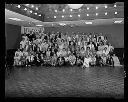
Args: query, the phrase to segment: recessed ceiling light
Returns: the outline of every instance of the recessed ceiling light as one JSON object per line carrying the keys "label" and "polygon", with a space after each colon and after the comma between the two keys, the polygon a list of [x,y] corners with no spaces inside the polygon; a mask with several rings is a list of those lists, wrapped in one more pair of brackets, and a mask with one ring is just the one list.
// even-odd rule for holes
{"label": "recessed ceiling light", "polygon": [[56,18],[56,16],[53,17]]}
{"label": "recessed ceiling light", "polygon": [[72,9],[69,10],[72,11]]}
{"label": "recessed ceiling light", "polygon": [[69,16],[72,17],[72,15]]}
{"label": "recessed ceiling light", "polygon": [[24,10],[26,11],[28,9],[25,8]]}
{"label": "recessed ceiling light", "polygon": [[105,4],[105,8],[108,8],[107,4],[106,6]]}
{"label": "recessed ceiling light", "polygon": [[105,15],[107,15],[107,12],[105,12]]}
{"label": "recessed ceiling light", "polygon": [[63,14],[62,17],[63,18],[64,18]]}
{"label": "recessed ceiling light", "polygon": [[44,26],[42,25],[35,25],[38,26]]}
{"label": "recessed ceiling light", "polygon": [[29,4],[26,4],[26,6],[29,6]]}
{"label": "recessed ceiling light", "polygon": [[57,10],[54,11],[57,12]]}
{"label": "recessed ceiling light", "polygon": [[115,3],[114,7],[117,7]]}
{"label": "recessed ceiling light", "polygon": [[86,15],[89,16],[89,14]]}
{"label": "recessed ceiling light", "polygon": [[114,13],[117,14],[117,12]]}
{"label": "recessed ceiling light", "polygon": [[96,8],[97,9],[98,9],[97,5]]}
{"label": "recessed ceiling light", "polygon": [[80,15],[77,16],[80,17]]}
{"label": "recessed ceiling light", "polygon": [[22,6],[19,5],[16,7],[20,8]]}
{"label": "recessed ceiling light", "polygon": [[87,7],[87,10],[89,10],[89,7]]}
{"label": "recessed ceiling light", "polygon": [[37,13],[34,14],[37,15]]}
{"label": "recessed ceiling light", "polygon": [[32,13],[32,10],[29,12]]}
{"label": "recessed ceiling light", "polygon": [[25,21],[17,18],[16,18],[7,18],[9,19],[17,21]]}
{"label": "recessed ceiling light", "polygon": [[31,5],[32,9],[34,6],[35,5]]}
{"label": "recessed ceiling light", "polygon": [[38,16],[42,16],[40,15],[42,14],[38,15]]}
{"label": "recessed ceiling light", "polygon": [[63,12],[65,12],[65,9],[63,9]]}
{"label": "recessed ceiling light", "polygon": [[96,17],[98,14],[99,13],[96,13]]}
{"label": "recessed ceiling light", "polygon": [[38,10],[38,7],[36,7],[36,10]]}

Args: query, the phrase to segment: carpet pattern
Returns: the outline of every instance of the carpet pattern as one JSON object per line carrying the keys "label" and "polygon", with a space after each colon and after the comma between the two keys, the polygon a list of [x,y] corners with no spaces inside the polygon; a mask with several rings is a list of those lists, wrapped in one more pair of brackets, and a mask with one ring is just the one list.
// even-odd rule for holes
{"label": "carpet pattern", "polygon": [[124,96],[124,68],[122,67],[114,67],[116,68],[108,67],[97,67],[85,68],[77,67],[73,66],[75,67],[35,67],[17,68],[13,68],[8,76],[6,74],[5,79],[5,96],[8,97],[104,97],[123,98]]}

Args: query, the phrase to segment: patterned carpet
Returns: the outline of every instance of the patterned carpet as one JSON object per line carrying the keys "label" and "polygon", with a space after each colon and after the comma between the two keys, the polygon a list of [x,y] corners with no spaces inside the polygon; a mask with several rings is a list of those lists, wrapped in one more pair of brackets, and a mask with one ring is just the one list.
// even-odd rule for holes
{"label": "patterned carpet", "polygon": [[122,67],[114,67],[116,68],[108,67],[96,67],[86,68],[82,69],[81,67],[77,67],[73,66],[75,67],[34,67],[12,68],[9,74],[10,75],[5,74],[5,96],[8,97],[102,97],[123,98],[124,96],[124,68]]}

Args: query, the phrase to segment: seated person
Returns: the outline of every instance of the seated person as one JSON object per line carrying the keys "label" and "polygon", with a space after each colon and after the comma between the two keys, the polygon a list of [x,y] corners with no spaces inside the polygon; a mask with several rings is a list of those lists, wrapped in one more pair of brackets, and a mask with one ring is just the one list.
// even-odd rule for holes
{"label": "seated person", "polygon": [[21,64],[22,66],[26,65],[27,60],[26,59],[27,56],[26,55],[24,51],[23,54],[21,57]]}
{"label": "seated person", "polygon": [[106,65],[107,57],[106,56],[108,55],[102,54],[101,56],[102,62],[101,60],[102,65],[106,66],[104,65]]}
{"label": "seated person", "polygon": [[85,51],[83,46],[80,51],[80,56],[83,57],[85,56]]}
{"label": "seated person", "polygon": [[82,68],[88,68],[89,66],[90,61],[91,63],[91,57],[88,55],[86,55],[84,59],[84,60]]}
{"label": "seated person", "polygon": [[56,66],[57,64],[57,56],[54,52],[54,54],[51,59],[51,64],[52,66]]}
{"label": "seated person", "polygon": [[58,49],[57,56],[58,57],[62,56],[62,52],[64,52],[60,49]]}
{"label": "seated person", "polygon": [[114,68],[114,62],[112,56],[111,57],[108,53],[106,63],[107,66],[113,66]]}
{"label": "seated person", "polygon": [[21,65],[21,59],[22,53],[19,48],[15,53],[14,60],[14,66],[17,65],[15,66],[20,65]]}
{"label": "seated person", "polygon": [[56,63],[60,66],[62,66],[64,63],[64,57],[60,56],[57,58],[57,62],[59,63]]}
{"label": "seated person", "polygon": [[95,48],[93,42],[92,44],[92,40],[88,46],[89,48],[90,46],[90,50],[94,50]]}
{"label": "seated person", "polygon": [[78,66],[83,64],[83,60],[81,58],[79,53],[77,53],[76,62],[76,63]]}
{"label": "seated person", "polygon": [[92,55],[91,57],[91,61],[90,62],[91,66],[95,66],[96,64],[96,59],[95,55]]}
{"label": "seated person", "polygon": [[68,60],[69,60],[70,65],[74,65],[76,61],[76,59],[75,54],[74,56],[72,52],[69,56]]}
{"label": "seated person", "polygon": [[98,53],[96,56],[96,65],[98,66],[102,66],[102,59],[100,55]]}
{"label": "seated person", "polygon": [[109,53],[109,50],[108,52],[107,47],[105,47],[102,52],[102,55],[103,53],[106,57]]}
{"label": "seated person", "polygon": [[34,64],[37,66],[41,65],[40,64],[39,54],[37,52],[36,55],[34,57]]}
{"label": "seated person", "polygon": [[109,50],[113,51],[114,49],[114,48],[109,42],[108,44],[108,51],[111,51]]}
{"label": "seated person", "polygon": [[113,58],[114,64],[114,66],[121,66],[120,63],[119,59],[118,58],[114,53],[112,57]]}
{"label": "seated person", "polygon": [[104,48],[103,44],[102,43],[101,41],[98,46],[98,51],[105,49]]}
{"label": "seated person", "polygon": [[51,52],[49,48],[48,49],[46,52],[45,64],[50,64],[51,58],[50,54],[51,56]]}
{"label": "seated person", "polygon": [[41,60],[41,65],[43,65],[44,61],[44,57],[43,53],[41,53],[41,57],[40,62]]}
{"label": "seated person", "polygon": [[96,54],[97,55],[101,56],[103,54],[103,50],[99,50],[101,51],[97,51]]}
{"label": "seated person", "polygon": [[67,56],[67,52],[65,48],[63,48],[62,51],[62,55],[63,57]]}

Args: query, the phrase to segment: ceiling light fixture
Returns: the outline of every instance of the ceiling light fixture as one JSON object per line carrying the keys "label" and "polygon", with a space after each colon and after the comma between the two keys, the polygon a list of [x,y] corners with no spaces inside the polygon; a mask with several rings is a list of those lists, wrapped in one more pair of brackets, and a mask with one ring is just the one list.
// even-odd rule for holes
{"label": "ceiling light fixture", "polygon": [[19,5],[16,7],[20,8],[22,6]]}
{"label": "ceiling light fixture", "polygon": [[65,12],[65,9],[63,9],[63,12]]}
{"label": "ceiling light fixture", "polygon": [[98,9],[97,5],[96,8],[97,9]]}
{"label": "ceiling light fixture", "polygon": [[57,10],[54,11],[57,12]]}
{"label": "ceiling light fixture", "polygon": [[35,5],[31,5],[32,9],[34,6]]}
{"label": "ceiling light fixture", "polygon": [[42,16],[40,15],[42,14],[38,15],[38,16]]}
{"label": "ceiling light fixture", "polygon": [[77,16],[80,17],[80,15]]}
{"label": "ceiling light fixture", "polygon": [[26,6],[29,6],[29,4],[26,4]]}
{"label": "ceiling light fixture", "polygon": [[121,21],[114,21],[114,23],[120,23],[124,20],[119,20]]}
{"label": "ceiling light fixture", "polygon": [[42,25],[35,25],[38,26],[44,26]]}
{"label": "ceiling light fixture", "polygon": [[37,13],[34,14],[37,15]]}
{"label": "ceiling light fixture", "polygon": [[89,14],[86,15],[89,16]]}
{"label": "ceiling light fixture", "polygon": [[56,18],[56,16],[53,17]]}
{"label": "ceiling light fixture", "polygon": [[28,9],[25,8],[24,10],[26,11]]}
{"label": "ceiling light fixture", "polygon": [[105,12],[105,15],[107,15],[107,12]]}
{"label": "ceiling light fixture", "polygon": [[117,14],[117,12],[114,13]]}
{"label": "ceiling light fixture", "polygon": [[16,18],[7,18],[9,19],[17,21],[25,21],[17,18]]}
{"label": "ceiling light fixture", "polygon": [[29,12],[32,13],[32,10]]}
{"label": "ceiling light fixture", "polygon": [[106,6],[105,4],[105,8],[108,8],[107,4]]}
{"label": "ceiling light fixture", "polygon": [[87,7],[87,10],[89,10],[89,7]]}
{"label": "ceiling light fixture", "polygon": [[71,8],[70,11],[73,11]]}
{"label": "ceiling light fixture", "polygon": [[36,10],[38,10],[38,7],[36,7]]}
{"label": "ceiling light fixture", "polygon": [[117,7],[115,3],[114,7]]}
{"label": "ceiling light fixture", "polygon": [[96,17],[98,14],[99,13],[96,13]]}
{"label": "ceiling light fixture", "polygon": [[64,18],[63,14],[62,17],[63,18]]}
{"label": "ceiling light fixture", "polygon": [[92,22],[85,22],[85,24],[92,24]]}
{"label": "ceiling light fixture", "polygon": [[69,16],[72,17],[72,15]]}
{"label": "ceiling light fixture", "polygon": [[78,9],[84,5],[82,4],[68,4],[69,7],[73,9]]}

